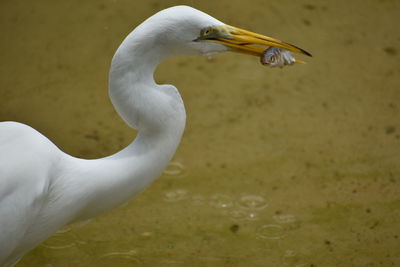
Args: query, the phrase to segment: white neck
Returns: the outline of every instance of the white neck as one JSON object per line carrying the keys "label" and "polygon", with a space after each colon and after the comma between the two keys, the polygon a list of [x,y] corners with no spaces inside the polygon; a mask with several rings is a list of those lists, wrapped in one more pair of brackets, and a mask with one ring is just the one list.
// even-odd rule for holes
{"label": "white neck", "polygon": [[141,41],[140,27],[130,34],[121,45],[114,56],[110,72],[109,91],[110,97],[118,113],[128,125],[139,130],[137,137],[131,144],[121,151],[111,156],[95,160],[76,160],[72,179],[79,179],[74,195],[78,195],[76,191],[81,192],[80,209],[73,220],[85,219],[96,215],[126,202],[142,190],[160,175],[174,154],[179,143],[184,129],[186,117],[183,102],[176,88],[170,85],[158,85],[154,82],[153,74],[159,61],[164,58],[165,51],[159,46],[152,47],[150,52],[147,46],[152,44]]}

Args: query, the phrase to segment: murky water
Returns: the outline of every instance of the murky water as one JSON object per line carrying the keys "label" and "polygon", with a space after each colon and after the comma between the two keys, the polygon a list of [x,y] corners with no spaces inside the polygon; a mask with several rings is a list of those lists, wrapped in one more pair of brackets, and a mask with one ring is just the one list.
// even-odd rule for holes
{"label": "murky water", "polygon": [[[150,188],[128,204],[83,224],[70,226],[62,230],[24,257],[18,266],[279,266],[399,266],[400,261],[400,35],[396,29],[399,22],[400,2],[387,0],[349,1],[193,1],[179,1],[196,7],[227,23],[276,37],[303,47],[314,54],[308,64],[280,69],[270,69],[260,65],[258,59],[234,54],[225,54],[210,58],[179,58],[163,63],[157,71],[157,82],[175,84],[180,90],[187,108],[187,128],[177,154],[162,176]],[[111,0],[89,1],[4,1],[0,3],[0,23],[2,60],[0,64],[0,120],[14,120],[26,123],[41,131],[66,152],[78,157],[95,158],[114,153],[129,143],[135,135],[117,116],[107,96],[107,74],[110,60],[119,43],[136,25],[155,12],[178,2]]]}

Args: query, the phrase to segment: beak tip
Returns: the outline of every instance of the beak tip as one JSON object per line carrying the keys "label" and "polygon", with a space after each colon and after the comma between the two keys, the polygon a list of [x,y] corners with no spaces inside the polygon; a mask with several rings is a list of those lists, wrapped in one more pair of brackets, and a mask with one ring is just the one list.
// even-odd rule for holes
{"label": "beak tip", "polygon": [[313,57],[311,53],[308,52],[303,49],[300,50],[306,55],[310,57]]}
{"label": "beak tip", "polygon": [[299,50],[300,50],[301,53],[306,55],[310,57],[313,57],[312,54],[305,50],[299,47],[292,45],[293,46]]}

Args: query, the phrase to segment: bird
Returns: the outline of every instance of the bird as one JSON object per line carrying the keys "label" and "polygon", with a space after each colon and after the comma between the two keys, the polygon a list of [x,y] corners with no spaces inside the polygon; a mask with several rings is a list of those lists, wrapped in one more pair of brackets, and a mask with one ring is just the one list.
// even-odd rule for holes
{"label": "bird", "polygon": [[229,51],[260,57],[267,47],[277,47],[297,53],[312,56],[308,52],[296,46],[271,37],[259,34],[226,24],[201,11],[188,6],[173,6],[156,13],[137,26],[123,41],[112,58],[109,74],[108,90],[111,101],[117,112],[126,124],[139,132],[134,140],[119,152],[99,159],[83,159],[66,154],[41,133],[27,125],[12,121],[0,122],[0,266],[13,266],[28,252],[66,225],[93,217],[112,209],[128,201],[141,192],[160,175],[173,156],[180,142],[185,127],[186,115],[183,101],[176,87],[168,84],[157,84],[154,79],[154,72],[158,64],[165,59],[177,56],[208,56]]}

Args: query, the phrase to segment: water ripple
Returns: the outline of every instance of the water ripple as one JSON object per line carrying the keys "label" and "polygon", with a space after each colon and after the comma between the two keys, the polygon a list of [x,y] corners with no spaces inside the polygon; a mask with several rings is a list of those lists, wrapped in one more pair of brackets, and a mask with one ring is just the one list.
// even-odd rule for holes
{"label": "water ripple", "polygon": [[88,224],[91,220],[92,219],[89,219],[84,221],[75,223],[71,225],[65,227],[61,229],[54,234],[47,240],[43,243],[40,245],[46,248],[53,249],[65,249],[73,247],[82,244],[86,244],[86,242],[81,240],[77,239],[76,235],[72,232],[71,231],[72,228],[79,228],[84,226]]}
{"label": "water ripple", "polygon": [[237,220],[246,220],[253,221],[258,219],[258,214],[254,212],[246,210],[238,209],[234,209],[236,210],[231,210],[229,213],[232,219]]}
{"label": "water ripple", "polygon": [[210,197],[210,205],[217,208],[221,208],[224,209],[229,208],[234,205],[233,204],[232,198],[230,196],[222,194],[215,194]]}
{"label": "water ripple", "polygon": [[197,195],[193,195],[191,199],[192,199],[192,203],[195,205],[202,205],[206,203],[206,201],[207,201],[205,196],[198,194]]}
{"label": "water ripple", "polygon": [[187,190],[183,189],[178,189],[174,190],[165,192],[164,199],[166,201],[170,202],[174,202],[182,200],[187,198],[187,194],[188,194]]}
{"label": "water ripple", "polygon": [[263,197],[259,195],[245,195],[239,198],[238,204],[241,208],[245,209],[254,210],[260,210],[265,209],[268,205],[269,204],[267,200]]}
{"label": "water ripple", "polygon": [[277,215],[273,216],[274,219],[277,223],[284,224],[294,223],[297,222],[297,218],[293,215],[289,214],[285,214],[283,215]]}
{"label": "water ripple", "polygon": [[185,173],[185,167],[181,162],[177,161],[171,161],[166,167],[163,172],[163,174],[170,176],[179,177],[183,177]]}
{"label": "water ripple", "polygon": [[109,260],[113,262],[113,264],[122,264],[121,260],[122,261],[124,262],[135,263],[141,263],[140,259],[138,257],[138,252],[135,250],[129,250],[131,251],[123,252],[115,252],[107,253],[99,257],[101,258]]}
{"label": "water ripple", "polygon": [[57,232],[50,238],[40,245],[46,248],[59,250],[60,249],[65,249],[73,247],[76,245],[74,241],[71,241],[76,239],[74,235],[70,234],[66,234],[70,231],[70,228],[65,228]]}
{"label": "water ripple", "polygon": [[269,224],[268,225],[264,225],[257,229],[257,230],[256,234],[257,238],[266,239],[281,239],[285,236],[283,227],[279,225]]}
{"label": "water ripple", "polygon": [[297,254],[295,251],[291,250],[286,250],[284,256],[286,258],[288,258],[296,256]]}

